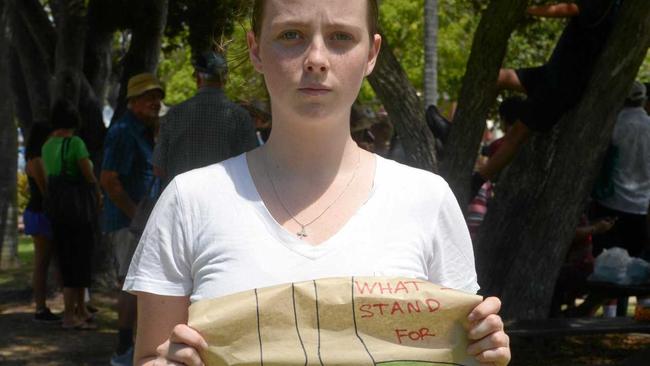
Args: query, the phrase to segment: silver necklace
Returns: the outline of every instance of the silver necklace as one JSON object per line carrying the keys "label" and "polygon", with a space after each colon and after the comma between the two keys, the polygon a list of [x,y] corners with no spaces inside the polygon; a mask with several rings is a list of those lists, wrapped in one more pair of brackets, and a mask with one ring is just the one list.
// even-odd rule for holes
{"label": "silver necklace", "polygon": [[359,154],[357,164],[350,179],[344,188],[339,194],[320,214],[310,221],[304,224],[295,217],[285,205],[277,191],[274,181],[271,176],[268,169],[268,161],[266,155],[264,157],[265,162],[264,167],[267,177],[271,184],[275,197],[285,211],[291,218],[295,222],[302,227],[300,231],[295,234],[301,240],[309,236],[308,235],[306,228],[324,215],[343,195],[348,189],[355,178],[360,166],[360,159],[361,153],[359,150]]}

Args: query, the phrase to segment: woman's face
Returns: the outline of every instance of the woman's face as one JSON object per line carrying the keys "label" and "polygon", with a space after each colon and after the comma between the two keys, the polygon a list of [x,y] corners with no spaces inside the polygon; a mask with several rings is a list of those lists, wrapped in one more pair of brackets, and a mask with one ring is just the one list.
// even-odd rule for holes
{"label": "woman's face", "polygon": [[350,0],[268,0],[265,5],[264,18],[261,27],[261,34],[255,37],[251,32],[248,36],[251,58],[256,70],[264,75],[274,111],[299,117],[321,118],[335,116],[347,116],[351,106],[358,94],[363,78],[372,71],[381,42],[380,35],[369,36],[366,1]]}

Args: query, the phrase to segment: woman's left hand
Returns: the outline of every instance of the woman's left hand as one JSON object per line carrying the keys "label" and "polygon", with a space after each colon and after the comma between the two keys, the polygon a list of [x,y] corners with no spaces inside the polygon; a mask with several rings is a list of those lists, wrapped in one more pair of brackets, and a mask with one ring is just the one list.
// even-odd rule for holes
{"label": "woman's left hand", "polygon": [[470,343],[467,350],[468,354],[474,356],[483,365],[503,366],[508,364],[511,358],[509,342],[509,337],[505,334],[503,321],[499,315],[497,315],[501,307],[501,301],[495,297],[490,297],[485,299],[476,307],[472,311],[468,317],[470,324],[468,332],[468,336]]}

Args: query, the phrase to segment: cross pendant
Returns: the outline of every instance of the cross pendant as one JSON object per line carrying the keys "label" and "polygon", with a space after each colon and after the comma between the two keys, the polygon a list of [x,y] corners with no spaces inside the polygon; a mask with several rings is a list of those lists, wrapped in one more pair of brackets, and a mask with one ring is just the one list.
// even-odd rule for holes
{"label": "cross pendant", "polygon": [[300,240],[308,236],[304,226],[302,226],[301,229],[301,231],[296,234]]}

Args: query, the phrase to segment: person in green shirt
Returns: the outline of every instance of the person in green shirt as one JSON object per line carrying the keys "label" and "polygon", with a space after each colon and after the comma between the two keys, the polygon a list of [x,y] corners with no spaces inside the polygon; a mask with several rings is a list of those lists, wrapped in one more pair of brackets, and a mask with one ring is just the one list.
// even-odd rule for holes
{"label": "person in green shirt", "polygon": [[[84,300],[85,288],[89,287],[91,282],[91,259],[95,238],[96,227],[91,223],[65,223],[55,217],[51,217],[54,245],[59,263],[63,283],[64,307],[62,326],[68,329],[88,329],[96,327],[91,321],[92,317],[85,307]],[[46,143],[43,145],[41,153],[47,179],[62,174],[62,161],[66,166],[66,174],[83,179],[95,186],[95,198],[101,203],[101,195],[86,146],[82,139],[74,135],[76,129],[80,127],[81,120],[76,108],[66,101],[62,100],[55,103],[52,110],[51,123],[53,131]],[[65,140],[69,140],[65,154],[62,159],[63,147]]]}

